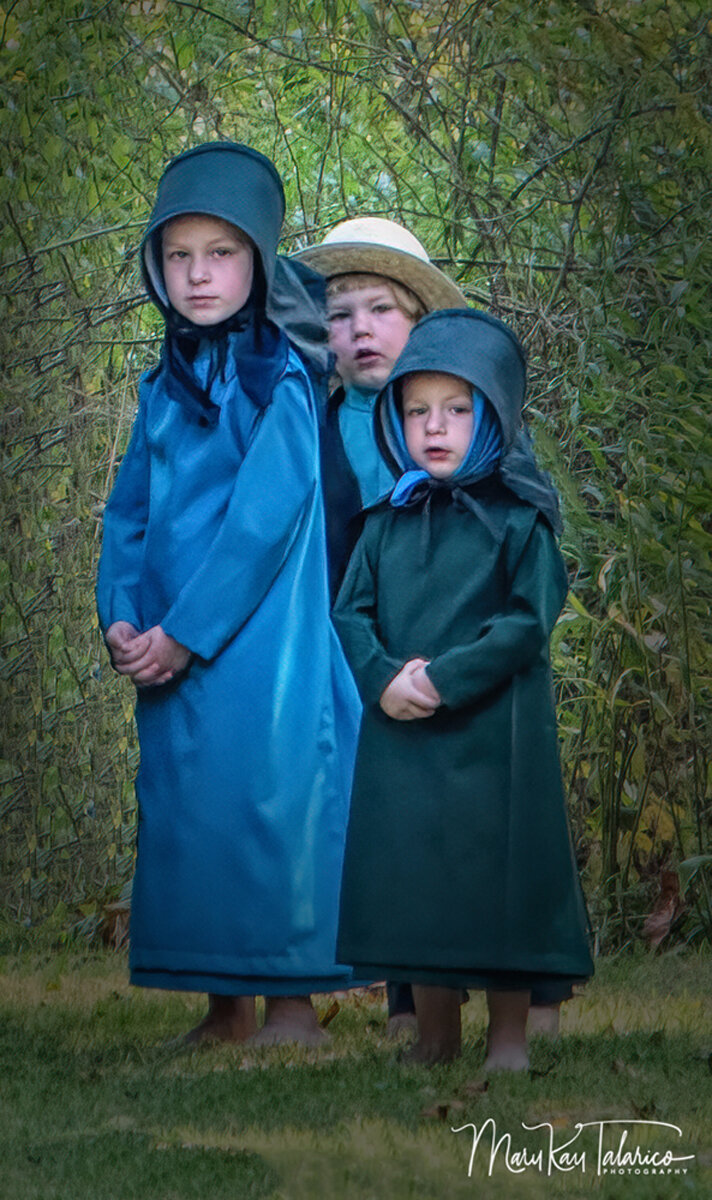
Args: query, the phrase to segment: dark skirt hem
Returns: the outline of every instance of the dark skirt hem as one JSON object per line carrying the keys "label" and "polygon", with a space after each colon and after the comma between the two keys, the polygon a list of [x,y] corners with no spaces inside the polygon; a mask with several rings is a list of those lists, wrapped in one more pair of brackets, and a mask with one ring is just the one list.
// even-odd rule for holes
{"label": "dark skirt hem", "polygon": [[329,977],[289,977],[285,978],[224,976],[201,974],[131,969],[130,983],[135,986],[162,989],[237,996],[243,995],[278,996],[305,995],[346,990],[363,985],[362,979],[357,983],[352,974]]}
{"label": "dark skirt hem", "polygon": [[538,1004],[556,1003],[571,997],[572,985],[585,983],[591,975],[563,975],[513,971],[458,968],[401,967],[390,964],[356,963],[354,967],[354,980],[362,986],[368,980],[387,978],[389,982],[407,982],[421,985],[442,987],[502,990],[507,991],[536,990]]}

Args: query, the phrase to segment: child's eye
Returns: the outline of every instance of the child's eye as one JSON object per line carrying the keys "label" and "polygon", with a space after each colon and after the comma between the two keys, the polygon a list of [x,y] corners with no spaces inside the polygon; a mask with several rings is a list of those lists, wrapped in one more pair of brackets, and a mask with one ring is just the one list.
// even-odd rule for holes
{"label": "child's eye", "polygon": [[229,256],[235,252],[232,248],[228,247],[216,247],[213,252],[216,257],[224,257]]}
{"label": "child's eye", "polygon": [[453,405],[452,411],[457,414],[468,414],[473,411],[469,406],[465,405]]}
{"label": "child's eye", "polygon": [[341,320],[346,320],[349,314],[345,311],[341,310],[337,310],[332,312],[327,315],[327,320],[330,322]]}
{"label": "child's eye", "polygon": [[182,259],[187,257],[187,252],[183,250],[176,249],[168,251],[168,256],[169,260],[178,259]]}
{"label": "child's eye", "polygon": [[372,306],[372,311],[375,313],[384,313],[390,311],[394,308],[394,305],[386,302],[382,302]]}
{"label": "child's eye", "polygon": [[407,419],[409,417],[422,416],[426,411],[424,407],[418,407],[414,406],[405,410],[404,415]]}

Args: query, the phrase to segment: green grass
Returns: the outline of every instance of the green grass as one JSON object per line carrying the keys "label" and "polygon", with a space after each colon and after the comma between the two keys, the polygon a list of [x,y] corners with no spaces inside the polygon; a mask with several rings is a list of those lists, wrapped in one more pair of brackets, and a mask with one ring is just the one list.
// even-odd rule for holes
{"label": "green grass", "polygon": [[[482,1091],[480,1070],[484,1055],[484,1002],[474,994],[466,1008],[466,1049],[458,1063],[430,1070],[402,1066],[396,1046],[385,1040],[382,993],[340,996],[329,1048],[316,1053],[283,1048],[255,1052],[231,1046],[187,1051],[169,1044],[203,1012],[202,997],[129,989],[122,955],[44,955],[26,952],[3,959],[0,979],[1,1141],[0,1195],[5,1200],[253,1200],[436,1200],[583,1197],[634,1200],[662,1200],[712,1196],[712,957],[708,954],[629,957],[600,962],[594,982],[565,1008],[560,1042],[534,1041],[531,1073],[521,1077],[497,1076]],[[629,1144],[696,1156],[685,1175],[597,1175],[593,1132],[583,1133],[573,1149],[587,1149],[587,1169],[541,1176],[532,1166],[518,1175],[506,1170],[501,1152],[489,1177],[489,1138],[483,1141],[468,1179],[471,1136],[451,1129],[492,1117],[499,1135],[511,1133],[513,1149],[543,1147],[543,1132],[525,1134],[521,1125],[550,1121],[558,1145],[574,1135],[576,1121],[631,1120],[668,1121],[682,1128],[683,1136],[642,1126],[629,1133]]]}

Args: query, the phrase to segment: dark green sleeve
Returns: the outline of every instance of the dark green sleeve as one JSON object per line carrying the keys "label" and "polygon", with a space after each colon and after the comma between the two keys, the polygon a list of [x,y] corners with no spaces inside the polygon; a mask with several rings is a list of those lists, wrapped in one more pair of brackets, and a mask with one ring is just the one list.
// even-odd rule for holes
{"label": "dark green sleeve", "polygon": [[367,518],[366,525],[353,553],[333,610],[333,619],[364,704],[377,704],[385,688],[398,673],[405,663],[389,656],[378,638],[376,615],[376,574],[373,565],[376,561],[374,543],[378,541],[371,519]]}
{"label": "dark green sleeve", "polygon": [[[550,634],[563,605],[568,589],[566,571],[553,535],[542,518],[533,522],[523,547],[509,568],[509,593],[506,606],[483,625],[472,643],[459,645],[432,659],[427,668],[427,673],[447,706],[457,708],[477,701],[532,664],[547,646]],[[520,542],[515,536],[512,546]]]}

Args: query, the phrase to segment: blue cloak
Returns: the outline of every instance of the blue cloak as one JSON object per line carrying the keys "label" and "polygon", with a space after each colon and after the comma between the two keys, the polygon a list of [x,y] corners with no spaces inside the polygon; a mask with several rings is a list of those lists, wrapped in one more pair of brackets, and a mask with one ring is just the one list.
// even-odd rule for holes
{"label": "blue cloak", "polygon": [[[258,408],[243,391],[230,353],[210,395],[220,409],[217,422],[200,421],[167,393],[163,371],[143,377],[135,429],[106,510],[97,594],[102,628],[123,619],[142,630],[157,624],[194,654],[186,674],[162,687],[139,689],[136,713],[140,742],[138,855],[132,903],[130,967],[133,984],[226,994],[302,994],[348,986],[350,971],[335,962],[338,892],[360,705],[353,681],[330,622],[315,405],[305,367],[292,348],[267,406]],[[208,370],[209,349],[192,364],[197,375]]]}

